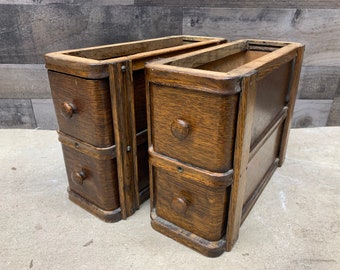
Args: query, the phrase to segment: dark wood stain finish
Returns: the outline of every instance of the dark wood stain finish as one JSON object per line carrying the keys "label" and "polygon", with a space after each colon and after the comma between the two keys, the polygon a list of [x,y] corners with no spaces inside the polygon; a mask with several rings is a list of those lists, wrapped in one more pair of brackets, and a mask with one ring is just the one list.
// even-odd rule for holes
{"label": "dark wood stain finish", "polygon": [[193,36],[171,36],[162,38],[94,47],[50,53],[45,55],[54,105],[57,117],[69,182],[69,196],[71,200],[105,221],[113,222],[130,217],[139,207],[140,203],[146,200],[149,196],[146,106],[144,68],[145,62],[196,50],[200,48],[205,48],[225,42],[225,39]]}
{"label": "dark wood stain finish", "polygon": [[298,85],[304,46],[298,43],[258,40],[241,40],[147,64],[146,71],[150,166],[151,222],[154,229],[207,256],[215,257],[226,251],[230,251],[238,238],[240,226],[246,217],[277,167],[283,164]]}

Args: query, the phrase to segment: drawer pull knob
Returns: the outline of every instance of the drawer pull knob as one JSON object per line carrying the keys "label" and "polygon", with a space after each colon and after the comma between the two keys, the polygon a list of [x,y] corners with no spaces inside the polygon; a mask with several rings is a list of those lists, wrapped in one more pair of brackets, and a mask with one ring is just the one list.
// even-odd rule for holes
{"label": "drawer pull knob", "polygon": [[62,115],[66,118],[71,118],[76,112],[76,106],[73,104],[68,102],[64,102],[62,105],[61,111]]}
{"label": "drawer pull knob", "polygon": [[186,121],[179,119],[177,119],[173,121],[171,125],[171,131],[173,135],[174,136],[178,139],[180,140],[184,140],[188,135],[190,130],[190,126]]}
{"label": "drawer pull knob", "polygon": [[174,198],[171,204],[172,209],[176,211],[177,213],[184,214],[187,210],[188,207],[186,199],[182,198]]}
{"label": "drawer pull knob", "polygon": [[84,180],[86,179],[86,175],[84,171],[82,170],[78,171],[73,171],[71,174],[71,178],[73,182],[77,184],[82,185]]}

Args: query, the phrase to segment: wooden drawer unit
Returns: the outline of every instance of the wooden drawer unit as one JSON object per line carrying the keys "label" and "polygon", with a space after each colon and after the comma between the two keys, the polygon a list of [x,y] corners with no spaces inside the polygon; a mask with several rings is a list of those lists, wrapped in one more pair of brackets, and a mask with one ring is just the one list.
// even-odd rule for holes
{"label": "wooden drawer unit", "polygon": [[[112,222],[119,221],[121,217],[119,194],[116,149],[115,145],[105,148],[98,148],[59,132],[59,141],[61,142],[69,185],[68,190],[70,200],[76,203],[86,210],[107,222]],[[140,144],[137,146],[138,174],[138,184],[140,200],[145,201],[149,196],[148,192],[149,176],[147,168],[148,164],[146,133],[145,132],[137,136],[137,142]],[[132,187],[126,187],[127,189]]]}
{"label": "wooden drawer unit", "polygon": [[[116,158],[114,159],[115,167],[111,163],[106,172],[116,178],[109,181],[118,183],[113,188],[105,185],[99,189],[97,187],[88,185],[86,192],[81,192],[70,182],[69,190],[73,201],[83,206],[93,204],[90,212],[110,222],[111,214],[107,217],[103,217],[103,212],[111,210],[98,203],[101,197],[108,198],[111,191],[113,198],[118,194],[119,200],[117,211],[121,211],[120,216],[124,219],[131,215],[138,209],[142,199],[148,191],[148,182],[142,179],[148,175],[147,156],[147,143],[139,147],[137,134],[146,134],[147,125],[144,66],[146,62],[177,55],[208,47],[225,42],[223,38],[217,38],[190,36],[172,36],[161,38],[116,44],[50,53],[45,55],[52,95],[60,132],[64,135],[94,148],[115,148]],[[75,160],[89,158],[82,155],[76,155],[77,151],[72,151],[73,154],[64,147],[65,162],[67,169],[72,161],[72,154]],[[111,221],[115,221],[118,219],[113,217]],[[97,198],[95,203],[93,196]]]}
{"label": "wooden drawer unit", "polygon": [[[225,250],[231,250],[238,237],[240,225],[246,217],[277,167],[283,164],[295,101],[303,56],[304,46],[298,43],[257,40],[240,40],[150,63],[146,66],[147,98],[149,140],[152,226],[164,234],[208,256],[218,256]],[[219,186],[223,175],[228,175],[230,180]]]}
{"label": "wooden drawer unit", "polygon": [[198,250],[213,255],[214,253],[223,251],[225,242],[222,238],[225,234],[226,225],[227,205],[230,198],[230,186],[232,182],[232,170],[225,173],[218,173],[212,172],[180,162],[176,160],[152,151],[152,146],[149,151],[150,155],[150,167],[152,170],[154,178],[153,182],[156,193],[154,194],[157,198],[154,202],[156,207],[152,209],[151,215],[153,219],[152,226],[167,235],[172,236],[173,231],[168,231],[165,225],[167,221],[173,223],[172,228],[176,228],[176,232],[180,231],[186,237],[179,241],[190,244],[187,239],[191,237],[195,243],[205,242],[209,243],[207,247],[198,245]]}

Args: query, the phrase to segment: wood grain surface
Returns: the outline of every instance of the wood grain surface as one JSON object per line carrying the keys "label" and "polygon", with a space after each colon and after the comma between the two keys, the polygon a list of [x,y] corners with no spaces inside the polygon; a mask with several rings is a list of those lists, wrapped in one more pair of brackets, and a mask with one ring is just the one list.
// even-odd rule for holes
{"label": "wood grain surface", "polygon": [[[201,237],[209,241],[220,241],[222,236],[226,242],[225,250],[230,251],[238,238],[240,226],[259,196],[277,167],[284,159],[296,96],[304,49],[303,44],[258,40],[241,40],[151,63],[146,66],[146,74],[149,139],[151,193],[152,225],[155,229],[206,255],[208,247],[204,241],[197,243],[196,236]],[[225,190],[230,197],[226,200],[220,198],[217,205],[206,207],[213,199],[204,200],[212,191],[219,199],[220,190],[202,179],[200,170],[207,170],[220,174],[225,170],[233,173],[233,180],[230,189]],[[215,82],[222,79],[226,81],[240,79],[240,89],[236,91]],[[200,219],[205,211],[208,219]],[[217,216],[208,213],[212,208]],[[218,218],[224,217],[226,210],[227,220]],[[212,85],[220,88],[212,90]],[[206,173],[206,179],[212,177]],[[193,79],[197,77],[196,84]],[[221,231],[221,226],[226,229]]]}
{"label": "wood grain surface", "polygon": [[263,0],[258,1],[246,0],[239,0],[241,1],[233,0],[229,1],[221,0],[215,0],[211,1],[207,0],[184,0],[186,1],[176,0],[171,1],[163,0],[135,0],[135,5],[148,6],[177,6],[190,7],[194,6],[198,7],[231,8],[304,8],[315,9],[340,8],[340,2],[336,0],[316,1],[318,0],[305,0],[291,1],[285,0],[281,1]]}
{"label": "wood grain surface", "polygon": [[292,41],[303,43],[306,47],[304,61],[304,65],[323,66],[340,66],[340,60],[339,48],[340,40],[340,9],[256,9],[232,8],[228,9],[224,8],[215,9],[211,8],[184,8],[183,33],[190,33],[196,35],[208,35],[225,37],[229,40],[234,40],[244,38],[251,38],[268,39]]}
{"label": "wood grain surface", "polygon": [[27,5],[1,5],[0,25],[2,26],[0,32],[0,63],[14,64],[18,63],[23,64],[44,63],[43,55],[48,52],[58,51],[66,49],[78,48],[129,41],[180,34],[182,33],[182,9],[178,7],[140,7],[121,5],[97,5],[89,3],[81,4],[75,4]]}

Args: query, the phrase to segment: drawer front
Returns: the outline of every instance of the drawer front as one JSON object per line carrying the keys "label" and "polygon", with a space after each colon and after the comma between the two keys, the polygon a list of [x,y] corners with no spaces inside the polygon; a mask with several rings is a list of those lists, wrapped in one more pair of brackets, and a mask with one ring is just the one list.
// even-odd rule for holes
{"label": "drawer front", "polygon": [[59,130],[66,134],[95,146],[100,147],[106,147],[114,144],[113,126],[112,119],[111,104],[108,79],[96,80],[85,79],[60,73],[49,71],[49,78],[55,110],[59,126]]}
{"label": "drawer front", "polygon": [[227,96],[223,96],[205,92],[164,86],[154,84],[150,84],[151,128],[151,140],[155,151],[162,154],[210,171],[221,172],[227,172],[232,166],[236,121],[238,102],[238,95]]}
{"label": "drawer front", "polygon": [[63,144],[62,146],[67,174],[69,182],[69,188],[74,192],[95,205],[104,210],[113,210],[119,208],[119,197],[117,176],[116,159],[106,159],[102,160],[89,156]]}
{"label": "drawer front", "polygon": [[228,187],[220,188],[210,188],[199,185],[190,179],[182,176],[180,172],[169,171],[163,168],[153,167],[154,195],[154,207],[158,216],[168,221],[209,241],[216,241],[221,239],[225,233],[227,208],[228,210],[229,191]]}
{"label": "drawer front", "polygon": [[[117,168],[115,155],[115,146],[104,148],[97,148],[87,144],[59,132],[59,139],[62,144],[65,164],[69,182],[69,186],[71,190],[104,210],[113,210],[119,207],[119,194]],[[137,147],[138,173],[138,184],[140,192],[145,191],[149,186],[148,147],[145,134],[137,135],[137,141],[139,144]]]}
{"label": "drawer front", "polygon": [[154,169],[154,177],[156,185],[156,200],[155,205],[157,215],[164,219],[169,221],[178,226],[197,235],[210,241],[216,241],[222,238],[225,233],[225,227],[227,207],[227,189],[212,190],[204,188],[188,181],[184,178],[179,177],[162,169]]}

